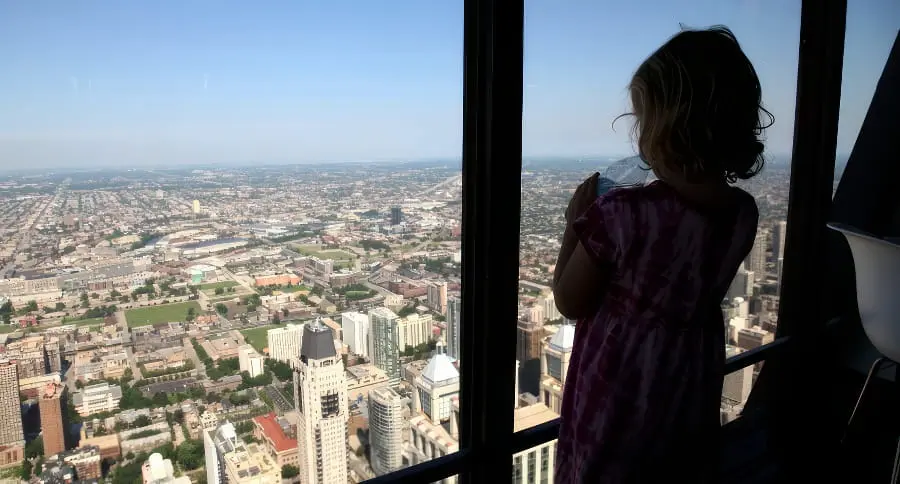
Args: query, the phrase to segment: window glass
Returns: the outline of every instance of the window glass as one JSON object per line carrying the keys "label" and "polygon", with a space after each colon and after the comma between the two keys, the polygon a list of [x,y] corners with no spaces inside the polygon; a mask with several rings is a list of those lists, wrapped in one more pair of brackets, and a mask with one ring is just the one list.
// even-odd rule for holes
{"label": "window glass", "polygon": [[843,171],[867,112],[886,61],[900,26],[900,4],[887,0],[867,0],[848,3],[841,92],[841,99],[835,177],[835,190],[842,175]]}
{"label": "window glass", "polygon": [[[9,4],[0,19],[0,227],[0,332],[9,333],[5,348],[21,356],[45,347],[51,363],[19,359],[24,399],[35,405],[38,387],[53,375],[72,391],[67,415],[86,422],[82,441],[134,427],[141,437],[161,433],[160,452],[194,480],[237,481],[247,471],[215,462],[244,462],[266,482],[300,475],[302,482],[356,482],[456,452],[459,447],[460,266],[463,55],[463,1],[338,0],[325,2],[278,2],[264,6],[243,2],[222,2]],[[112,467],[112,481],[135,482],[149,453],[124,440],[121,463]],[[26,419],[26,429],[14,429],[2,446],[25,439],[28,449],[42,427]]]}
{"label": "window glass", "polygon": [[[780,270],[783,254],[790,172],[801,3],[772,1],[748,2],[687,1],[666,2],[610,3],[582,1],[553,2],[540,0],[525,3],[525,60],[519,317],[517,339],[518,380],[516,406],[516,431],[556,418],[559,412],[574,342],[574,321],[567,321],[557,308],[550,287],[565,225],[564,212],[576,186],[596,170],[602,173],[615,161],[637,154],[630,130],[632,121],[627,115],[612,125],[617,116],[631,112],[628,85],[639,64],[683,26],[699,28],[720,24],[730,27],[754,66],[762,84],[763,104],[775,117],[775,124],[764,133],[766,166],[756,177],[736,184],[754,196],[761,215],[754,245],[734,279],[722,304],[726,349],[730,356],[772,341],[777,324]],[[722,420],[730,420],[741,412],[760,368],[751,368],[728,377],[722,395]]]}

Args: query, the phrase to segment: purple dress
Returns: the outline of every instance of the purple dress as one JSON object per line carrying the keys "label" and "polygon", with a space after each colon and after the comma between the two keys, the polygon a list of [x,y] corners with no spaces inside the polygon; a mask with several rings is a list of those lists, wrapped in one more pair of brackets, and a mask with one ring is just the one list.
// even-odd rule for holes
{"label": "purple dress", "polygon": [[734,201],[711,210],[693,205],[668,185],[659,181],[644,187],[613,190],[598,199],[574,225],[580,241],[600,266],[611,268],[598,313],[577,322],[562,406],[555,483],[610,483],[701,482],[708,477],[719,428],[719,405],[723,379],[725,331],[720,305],[739,266],[752,247],[759,216],[753,197],[734,187]]}

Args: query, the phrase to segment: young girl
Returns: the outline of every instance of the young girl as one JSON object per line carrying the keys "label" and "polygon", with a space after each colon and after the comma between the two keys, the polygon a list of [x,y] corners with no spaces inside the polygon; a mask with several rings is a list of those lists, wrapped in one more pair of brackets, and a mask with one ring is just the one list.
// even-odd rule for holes
{"label": "young girl", "polygon": [[[716,436],[719,429],[719,406],[723,380],[725,329],[720,305],[735,274],[753,244],[759,215],[753,197],[730,184],[756,175],[763,166],[760,132],[771,124],[772,116],[760,106],[761,92],[757,74],[732,33],[722,26],[704,30],[683,31],[672,38],[639,67],[630,84],[637,145],[658,180],[645,187],[614,189],[597,198],[597,174],[579,186],[566,212],[567,227],[554,276],[554,296],[561,314],[578,322],[563,399],[555,483],[705,483],[718,460]],[[764,113],[769,123],[763,126],[759,114]]]}

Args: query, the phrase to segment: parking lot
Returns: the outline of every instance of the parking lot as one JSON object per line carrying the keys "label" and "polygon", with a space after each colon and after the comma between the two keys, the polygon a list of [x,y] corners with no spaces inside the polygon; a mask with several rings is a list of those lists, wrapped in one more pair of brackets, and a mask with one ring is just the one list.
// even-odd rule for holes
{"label": "parking lot", "polygon": [[280,412],[284,412],[288,411],[293,410],[293,403],[288,401],[286,397],[272,385],[265,386],[266,393]]}

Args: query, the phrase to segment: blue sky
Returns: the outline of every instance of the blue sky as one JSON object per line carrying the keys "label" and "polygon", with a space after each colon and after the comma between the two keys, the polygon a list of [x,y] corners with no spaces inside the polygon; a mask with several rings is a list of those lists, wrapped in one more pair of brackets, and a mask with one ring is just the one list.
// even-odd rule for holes
{"label": "blue sky", "polygon": [[[0,167],[73,167],[175,165],[193,163],[296,162],[459,158],[462,147],[462,0],[195,1],[102,1],[36,2],[7,0],[0,3]],[[771,153],[789,153],[791,145],[799,23],[799,0],[600,1],[584,0],[530,0],[526,2],[524,151],[527,156],[593,156],[631,153],[626,121],[612,131],[611,120],[628,108],[625,88],[635,67],[683,23],[693,27],[724,23],[734,30],[762,78],[765,102],[777,119],[767,138]],[[893,0],[851,1],[839,150],[851,147],[900,21],[900,4]]]}

